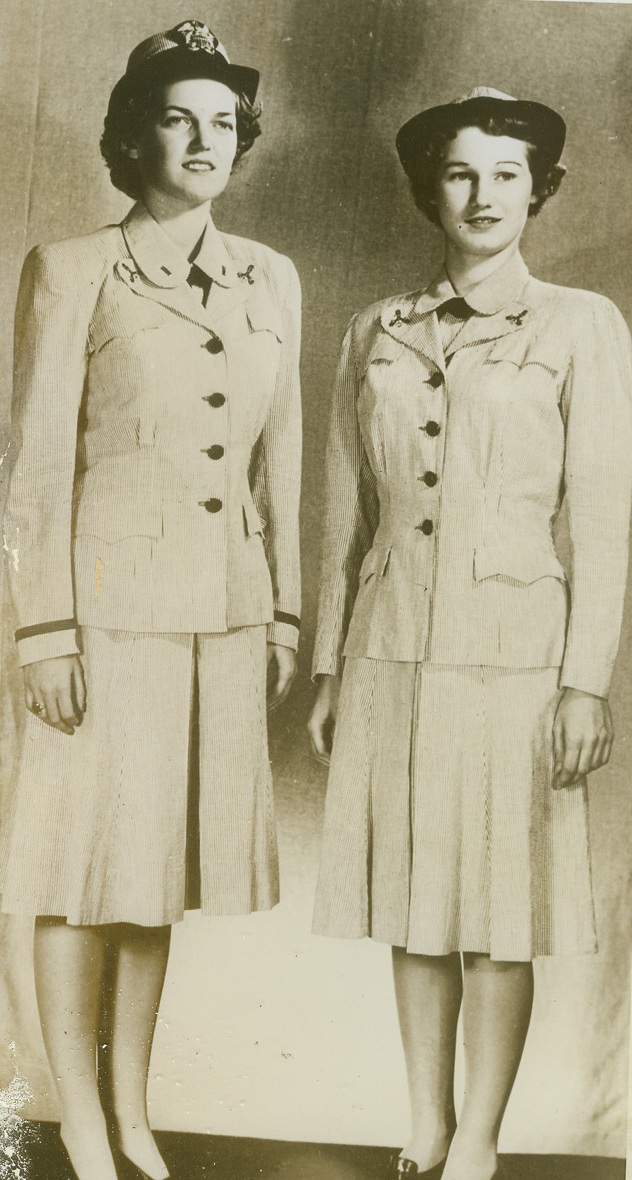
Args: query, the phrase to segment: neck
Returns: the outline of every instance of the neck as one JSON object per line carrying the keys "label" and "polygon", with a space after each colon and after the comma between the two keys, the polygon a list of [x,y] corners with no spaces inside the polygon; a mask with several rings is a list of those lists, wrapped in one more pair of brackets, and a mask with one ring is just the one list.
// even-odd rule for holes
{"label": "neck", "polygon": [[174,244],[188,259],[194,250],[206,228],[211,217],[211,202],[209,201],[193,208],[185,207],[175,202],[168,196],[155,190],[143,191],[142,200],[148,210]]}
{"label": "neck", "polygon": [[461,251],[456,249],[451,242],[447,241],[445,255],[445,267],[453,287],[458,294],[464,296],[477,285],[502,266],[511,258],[518,253],[518,246],[514,244],[502,251],[490,257],[465,254]]}

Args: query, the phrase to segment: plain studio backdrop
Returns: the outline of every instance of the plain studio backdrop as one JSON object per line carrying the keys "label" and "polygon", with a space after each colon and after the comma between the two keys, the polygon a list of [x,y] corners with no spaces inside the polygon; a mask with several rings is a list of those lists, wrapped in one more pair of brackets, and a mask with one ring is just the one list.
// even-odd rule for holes
{"label": "plain studio backdrop", "polygon": [[[391,987],[389,951],[384,946],[312,938],[309,931],[326,773],[310,757],[304,728],[313,692],[309,679],[323,502],[323,453],[333,371],[340,339],[351,312],[379,298],[427,284],[440,262],[440,236],[415,210],[393,148],[396,129],[415,111],[483,84],[553,105],[568,119],[567,176],[560,193],[528,229],[524,254],[539,278],[604,292],[632,319],[629,242],[632,227],[631,8],[624,4],[482,0],[221,0],[195,7],[195,0],[1,0],[0,22],[1,143],[0,435],[8,439],[12,317],[19,272],[26,248],[121,220],[130,203],[111,187],[97,147],[107,100],[134,44],[189,17],[206,20],[236,61],[261,68],[264,131],[214,210],[219,228],[263,241],[294,258],[303,283],[305,448],[303,513],[304,597],[301,673],[290,700],[272,721],[271,745],[280,833],[283,902],[273,913],[246,919],[204,919],[191,913],[176,932],[153,1058],[150,1089],[152,1121],[159,1128],[305,1140],[397,1144],[405,1138],[408,1117],[405,1079]],[[539,961],[537,1001],[525,1055],[505,1122],[501,1146],[504,1151],[624,1155],[630,906],[630,748],[632,724],[630,609],[611,698],[618,737],[611,765],[591,781],[591,822],[600,952],[595,958]],[[57,1107],[38,1029],[30,961],[31,923],[6,917],[1,924],[3,975],[0,985],[0,1086],[8,1086],[16,1064],[34,1093],[25,1115],[54,1119]],[[10,792],[10,763],[20,711],[20,683],[9,639],[4,654],[2,793]]]}

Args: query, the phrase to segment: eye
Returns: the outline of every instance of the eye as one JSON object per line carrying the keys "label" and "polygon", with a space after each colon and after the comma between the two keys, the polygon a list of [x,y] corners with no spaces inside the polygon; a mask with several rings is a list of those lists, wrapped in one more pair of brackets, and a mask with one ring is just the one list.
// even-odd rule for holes
{"label": "eye", "polygon": [[496,174],[497,179],[504,181],[508,181],[513,180],[517,178],[517,174],[512,172],[505,171],[501,171]]}
{"label": "eye", "polygon": [[229,131],[234,132],[235,128],[235,124],[229,120],[218,120],[216,124],[221,130]]}
{"label": "eye", "polygon": [[187,116],[180,114],[172,114],[165,117],[162,122],[162,127],[175,127],[181,125],[188,125],[190,121]]}
{"label": "eye", "polygon": [[463,170],[453,172],[448,175],[448,180],[452,181],[456,180],[461,181],[465,180],[466,181],[470,179],[470,175],[469,172]]}

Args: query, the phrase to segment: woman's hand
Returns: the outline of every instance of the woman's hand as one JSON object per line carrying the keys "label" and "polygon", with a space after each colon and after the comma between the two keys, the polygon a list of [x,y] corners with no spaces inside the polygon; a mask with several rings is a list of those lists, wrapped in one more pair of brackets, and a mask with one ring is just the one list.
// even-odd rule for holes
{"label": "woman's hand", "polygon": [[572,688],[566,688],[558,705],[553,728],[554,750],[554,788],[559,789],[571,786],[584,776],[607,763],[611,753],[614,734],[610,710],[607,700]]}
{"label": "woman's hand", "polygon": [[286,699],[297,671],[297,655],[292,649],[282,645],[268,642],[267,647],[267,663],[268,673],[267,696],[267,706],[269,710],[274,710]]}
{"label": "woman's hand", "polygon": [[86,690],[82,662],[78,655],[66,655],[42,660],[27,665],[23,668],[26,707],[47,724],[71,736],[81,723],[86,707]]}
{"label": "woman's hand", "polygon": [[307,727],[312,750],[317,759],[325,765],[329,765],[340,690],[340,677],[331,675],[320,675],[317,693]]}

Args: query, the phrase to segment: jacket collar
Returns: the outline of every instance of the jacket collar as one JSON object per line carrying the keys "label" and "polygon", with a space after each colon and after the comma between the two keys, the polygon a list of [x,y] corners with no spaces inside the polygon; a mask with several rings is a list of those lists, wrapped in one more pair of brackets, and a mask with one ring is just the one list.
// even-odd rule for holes
{"label": "jacket collar", "polygon": [[[466,301],[475,314],[466,322],[451,346],[451,352],[468,345],[494,339],[520,330],[530,316],[533,307],[523,299],[530,274],[521,256],[517,253],[467,294]],[[414,293],[386,304],[382,309],[381,322],[385,331],[397,340],[427,356],[439,368],[444,369],[445,361],[436,310],[447,300],[458,295],[443,267],[430,285],[419,294]]]}
{"label": "jacket collar", "polygon": [[[505,263],[483,280],[465,296],[465,301],[474,312],[486,316],[496,314],[519,297],[529,278],[529,271],[520,254],[515,253]],[[457,293],[444,267],[417,300],[414,310],[422,314],[435,310],[448,299],[456,297]]]}
{"label": "jacket collar", "polygon": [[[191,264],[150,213],[142,202],[137,202],[121,225],[128,249],[141,274],[157,287],[174,288],[187,281]],[[194,261],[215,283],[226,288],[235,285],[238,281],[236,268],[224,245],[223,239],[210,218]]]}
{"label": "jacket collar", "polygon": [[116,265],[117,276],[137,294],[158,302],[180,315],[219,334],[217,323],[250,298],[253,281],[251,274],[255,266],[243,264],[242,273],[238,273],[238,262],[229,251],[222,236],[210,220],[207,226],[195,262],[213,281],[205,308],[187,282],[191,264],[140,201],[132,209],[121,225],[124,240],[133,263],[122,259]]}

